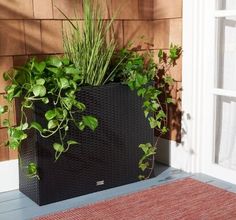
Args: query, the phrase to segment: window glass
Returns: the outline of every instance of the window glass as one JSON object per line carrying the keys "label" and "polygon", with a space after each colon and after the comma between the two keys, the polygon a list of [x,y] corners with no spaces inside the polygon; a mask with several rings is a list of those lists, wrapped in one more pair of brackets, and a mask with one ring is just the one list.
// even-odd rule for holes
{"label": "window glass", "polygon": [[227,17],[223,18],[217,18],[217,23],[216,28],[217,26],[217,46],[216,44],[217,50],[217,68],[216,87],[219,88],[230,90],[236,90],[236,17]]}
{"label": "window glass", "polygon": [[217,3],[217,9],[220,10],[236,10],[236,0],[218,0]]}
{"label": "window glass", "polygon": [[235,133],[236,129],[236,98],[233,98],[221,96],[216,96],[216,103],[215,110],[216,108],[215,119],[215,163],[216,163],[221,166],[226,168],[236,170],[236,137]]}

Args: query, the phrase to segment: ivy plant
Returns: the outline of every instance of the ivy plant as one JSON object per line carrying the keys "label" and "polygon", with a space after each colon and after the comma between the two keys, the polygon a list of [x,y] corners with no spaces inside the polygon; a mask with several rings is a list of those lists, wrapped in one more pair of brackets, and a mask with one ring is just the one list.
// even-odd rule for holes
{"label": "ivy plant", "polygon": [[142,54],[136,51],[125,48],[123,49],[117,54],[114,62],[122,61],[117,69],[113,80],[117,81],[121,81],[129,86],[130,89],[136,91],[138,96],[142,98],[143,102],[143,109],[145,118],[149,121],[150,127],[155,130],[155,132],[158,136],[154,145],[151,143],[141,143],[138,147],[142,150],[143,154],[139,162],[139,168],[148,174],[145,176],[140,174],[139,179],[145,179],[150,177],[154,167],[154,157],[156,153],[159,138],[168,132],[167,123],[167,105],[174,102],[174,100],[170,97],[169,88],[173,84],[174,80],[169,73],[170,68],[174,67],[178,58],[179,58],[182,52],[181,47],[171,44],[168,53],[160,49],[157,55],[158,62],[154,63],[154,54],[150,51],[146,53]]}
{"label": "ivy plant", "polygon": [[[5,106],[0,106],[0,114],[7,114],[15,98],[20,99],[20,121],[17,126],[12,125],[9,119],[4,120],[3,125],[8,128],[8,141],[4,144],[20,152],[22,142],[26,139],[30,129],[34,129],[44,138],[49,138],[54,135],[58,135],[58,142],[53,143],[52,147],[55,151],[55,160],[58,160],[62,153],[67,152],[71,146],[80,144],[75,140],[68,140],[68,133],[71,123],[72,123],[82,132],[86,127],[94,131],[98,125],[98,120],[93,115],[83,115],[86,108],[85,104],[77,100],[77,95],[82,85],[100,86],[113,81],[117,81],[127,85],[132,90],[136,91],[138,96],[142,98],[144,115],[147,119],[150,125],[159,135],[159,137],[167,132],[167,105],[174,102],[168,92],[168,87],[172,85],[173,81],[172,77],[168,73],[169,69],[176,65],[176,61],[181,54],[181,48],[175,45],[171,45],[168,53],[162,50],[159,51],[157,57],[159,63],[155,63],[153,55],[150,51],[141,54],[129,47],[116,51],[116,44],[114,36],[112,32],[113,17],[110,22],[103,21],[99,8],[88,0],[83,0],[84,12],[84,24],[80,28],[80,23],[71,20],[59,9],[71,25],[71,29],[63,31],[63,38],[65,53],[65,57],[51,57],[40,62],[33,58],[23,66],[4,73],[4,79],[11,81],[10,85],[6,87],[6,93],[5,98],[9,104]],[[153,146],[152,143],[140,143],[139,148],[143,151],[143,155],[139,162],[139,168],[146,173],[148,173],[147,177],[140,175],[140,179],[148,178],[152,173],[157,146],[157,141]],[[47,110],[44,116],[46,122],[46,126],[36,121],[29,120],[27,113],[34,110],[38,103],[47,106]],[[34,161],[30,161],[30,163],[22,167],[26,168],[27,172],[30,177],[38,177],[38,169]],[[81,117],[79,119],[75,118],[75,113],[80,113]]]}
{"label": "ivy plant", "polygon": [[[4,73],[4,79],[12,81],[10,85],[6,87],[6,93],[5,98],[11,106],[15,98],[20,98],[21,102],[20,107],[20,123],[16,126],[12,125],[9,119],[4,120],[3,125],[8,128],[9,140],[4,144],[11,148],[20,150],[22,141],[26,139],[29,129],[34,129],[44,138],[49,138],[54,135],[59,135],[59,140],[51,145],[55,151],[55,160],[58,160],[61,155],[69,150],[70,146],[79,144],[76,140],[67,140],[67,133],[72,122],[82,132],[86,127],[94,131],[98,125],[98,121],[95,116],[87,115],[82,115],[86,108],[84,104],[77,99],[76,95],[79,91],[82,83],[80,71],[67,57],[50,57],[45,60],[40,62],[33,58],[23,66]],[[140,54],[136,51],[124,48],[114,54],[113,64],[116,68],[112,75],[110,81],[117,81],[127,85],[132,90],[136,91],[138,96],[142,98],[144,115],[147,119],[151,128],[155,129],[158,136],[154,145],[151,143],[140,143],[139,147],[144,153],[139,162],[139,167],[146,175],[140,175],[139,178],[144,179],[149,178],[154,168],[154,155],[156,154],[158,141],[159,137],[167,133],[167,105],[174,102],[168,92],[168,88],[173,84],[174,80],[168,73],[171,67],[176,66],[176,61],[180,56],[182,51],[180,47],[171,44],[168,53],[160,49],[157,56],[158,62],[154,62],[154,54],[150,52]],[[44,116],[47,123],[46,127],[36,121],[29,121],[27,115],[27,110],[33,111],[36,103],[41,103],[47,106],[47,110]],[[32,160],[24,167],[30,177],[38,177],[38,169],[36,164]],[[9,111],[8,106],[0,106],[0,114],[4,114]],[[74,114],[79,112],[81,116],[80,120],[74,118]]]}
{"label": "ivy plant", "polygon": [[[43,138],[48,138],[54,135],[59,135],[59,141],[52,144],[55,151],[55,161],[59,158],[61,154],[67,151],[73,145],[79,145],[77,141],[67,139],[67,133],[72,122],[82,132],[86,127],[94,131],[98,125],[98,121],[94,116],[88,115],[82,115],[86,108],[84,104],[77,99],[76,95],[80,88],[81,78],[78,69],[66,58],[50,57],[45,60],[40,62],[35,59],[32,59],[23,66],[4,73],[4,79],[12,81],[10,85],[6,87],[6,93],[5,98],[11,106],[13,102],[14,98],[20,98],[20,123],[16,126],[12,125],[10,119],[5,119],[3,123],[8,129],[9,140],[4,144],[14,150],[18,149],[20,151],[22,141],[27,138],[28,130],[33,129],[37,131]],[[47,109],[44,116],[48,125],[44,126],[37,121],[30,121],[27,116],[27,111],[32,110],[33,112],[36,103],[46,105]],[[38,176],[37,167],[33,160],[26,166],[21,166],[26,168],[29,176],[33,177]],[[8,110],[8,106],[0,106],[0,114],[5,114]],[[78,121],[74,116],[78,111],[82,116]]]}

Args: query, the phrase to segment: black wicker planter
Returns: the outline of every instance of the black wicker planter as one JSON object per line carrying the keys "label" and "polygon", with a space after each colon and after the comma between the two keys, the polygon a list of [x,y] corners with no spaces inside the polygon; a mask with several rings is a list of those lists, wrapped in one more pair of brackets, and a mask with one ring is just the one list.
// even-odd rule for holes
{"label": "black wicker planter", "polygon": [[[81,144],[78,146],[72,146],[69,151],[61,156],[57,162],[54,162],[54,152],[52,145],[58,137],[44,139],[35,133],[31,131],[28,138],[24,143],[21,153],[22,159],[25,163],[30,162],[36,162],[39,169],[40,180],[28,178],[20,169],[20,190],[38,204],[42,205],[110,188],[138,181],[138,176],[142,174],[138,167],[138,162],[142,153],[138,146],[141,143],[153,142],[153,132],[144,116],[142,109],[142,100],[137,96],[135,92],[131,92],[127,86],[116,83],[99,87],[84,87],[78,94],[78,99],[85,104],[87,109],[84,114],[94,115],[98,118],[99,126],[95,132],[88,129],[81,133],[78,129],[72,126],[70,128],[69,137],[76,140]],[[35,112],[32,116],[38,121],[43,122],[46,110],[44,105],[38,104],[35,108]]]}

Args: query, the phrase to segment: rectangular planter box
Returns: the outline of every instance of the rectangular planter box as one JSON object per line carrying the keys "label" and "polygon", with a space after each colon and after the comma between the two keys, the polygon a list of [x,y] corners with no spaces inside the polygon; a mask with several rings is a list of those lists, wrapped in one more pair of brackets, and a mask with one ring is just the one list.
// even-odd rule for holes
{"label": "rectangular planter box", "polygon": [[[149,126],[148,122],[144,115],[142,108],[142,100],[125,85],[116,83],[98,87],[83,87],[78,94],[78,100],[82,102],[86,105],[86,110],[82,115],[92,115],[98,117],[99,125],[95,132],[87,129],[83,132],[78,131],[74,126],[71,126],[69,132],[69,139],[77,140],[80,144],[72,146],[68,152],[61,155],[58,161],[54,163],[54,151],[52,145],[54,142],[58,142],[58,137],[53,137],[48,139],[44,139],[34,131],[30,131],[29,137],[23,144],[21,152],[21,156],[24,164],[31,162],[35,162],[39,170],[40,179],[27,177],[25,173],[20,168],[20,190],[39,205],[43,205],[54,202],[98,191],[138,181],[138,176],[142,173],[138,167],[138,163],[142,153],[138,146],[142,143],[153,142],[153,131]],[[44,114],[47,110],[44,105],[40,104],[35,105],[35,110],[32,116],[36,121],[45,123]],[[80,117],[79,113],[76,117]]]}

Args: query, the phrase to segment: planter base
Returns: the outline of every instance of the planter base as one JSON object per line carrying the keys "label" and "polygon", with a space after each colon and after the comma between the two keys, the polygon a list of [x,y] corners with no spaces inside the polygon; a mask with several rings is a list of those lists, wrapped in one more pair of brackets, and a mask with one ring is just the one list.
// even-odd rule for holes
{"label": "planter base", "polygon": [[[29,139],[23,143],[21,154],[24,163],[35,162],[39,169],[40,180],[28,178],[20,168],[20,190],[38,204],[42,205],[110,188],[138,181],[138,176],[142,173],[138,167],[138,163],[142,153],[138,146],[142,143],[153,142],[153,132],[150,128],[147,120],[144,116],[142,108],[142,100],[126,86],[116,83],[98,87],[84,87],[78,94],[78,100],[82,102],[86,105],[86,110],[83,114],[97,117],[99,125],[95,132],[88,129],[81,133],[78,129],[73,126],[70,127],[68,139],[72,139],[77,141],[81,144],[72,146],[68,152],[61,155],[58,161],[54,163],[54,151],[51,144],[58,141],[58,137],[43,139],[37,134],[31,131]],[[35,108],[34,118],[41,123],[44,121],[44,114],[47,109],[43,109],[44,105],[38,104]],[[77,117],[81,117],[78,113]]]}

